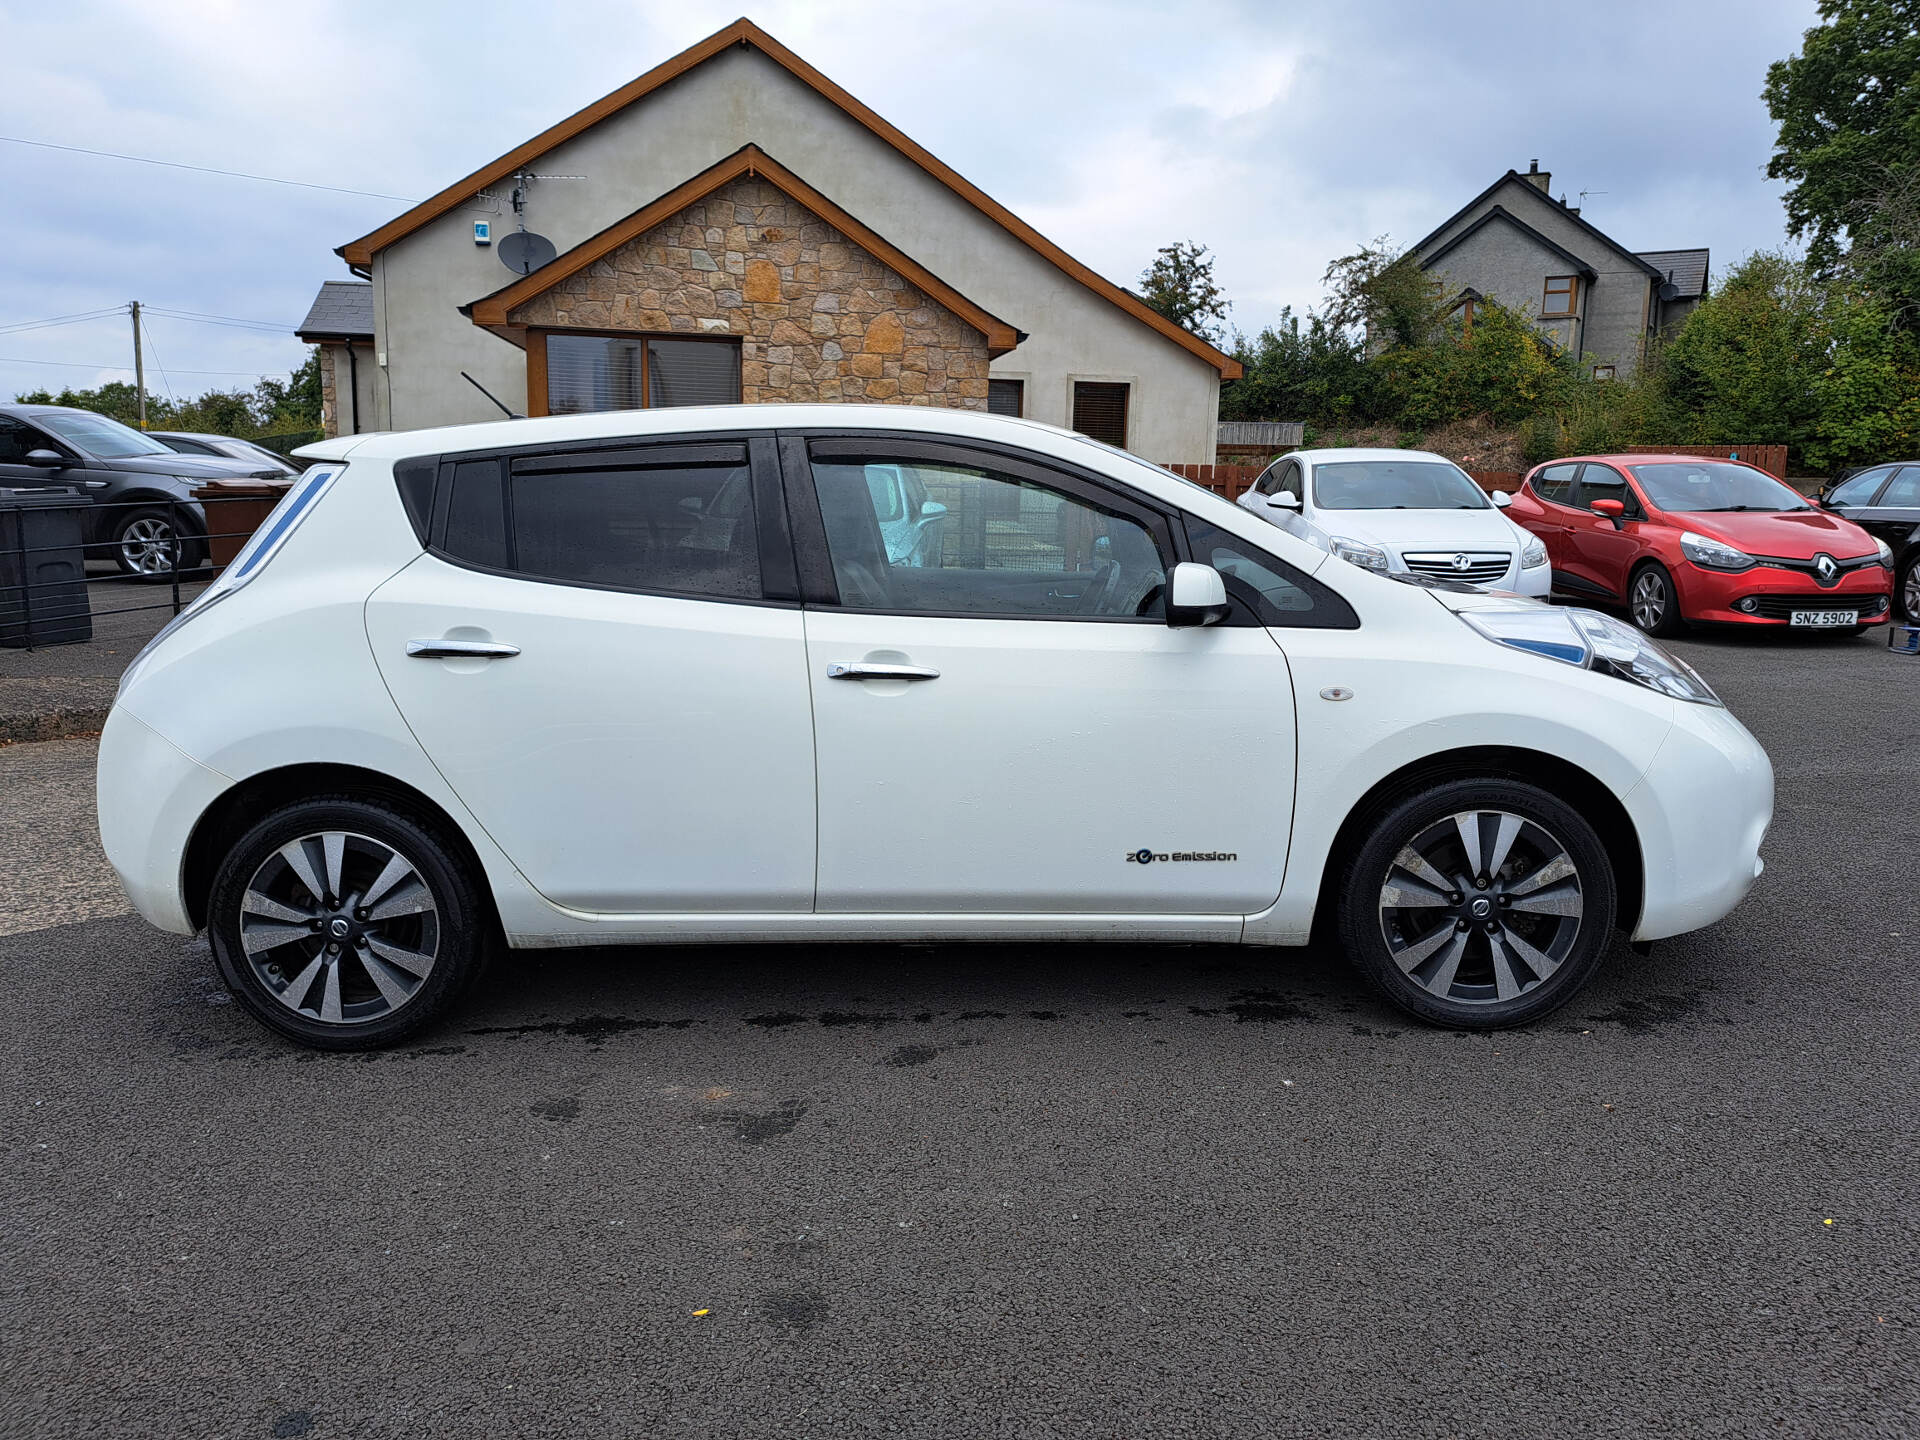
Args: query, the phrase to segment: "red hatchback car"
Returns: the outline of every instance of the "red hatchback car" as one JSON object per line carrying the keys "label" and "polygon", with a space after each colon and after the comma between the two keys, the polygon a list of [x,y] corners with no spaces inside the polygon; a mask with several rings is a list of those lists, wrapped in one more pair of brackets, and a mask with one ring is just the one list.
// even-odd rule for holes
{"label": "red hatchback car", "polygon": [[1678,456],[1635,454],[1558,459],[1530,472],[1505,514],[1546,543],[1555,596],[1625,606],[1635,623],[1653,635],[1674,634],[1690,621],[1842,630],[1850,635],[1887,619],[1892,579],[1888,547],[1851,522],[1821,509],[1768,473],[1741,462]]}

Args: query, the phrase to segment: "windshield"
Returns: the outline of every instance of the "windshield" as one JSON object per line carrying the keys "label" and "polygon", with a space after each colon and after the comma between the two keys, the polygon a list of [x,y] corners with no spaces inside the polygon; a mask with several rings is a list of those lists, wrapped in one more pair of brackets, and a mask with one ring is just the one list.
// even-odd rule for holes
{"label": "windshield", "polygon": [[111,459],[153,454],[173,454],[167,447],[136,430],[106,416],[71,412],[58,413],[35,412],[33,420],[95,459]]}
{"label": "windshield", "polygon": [[1779,480],[1745,465],[1721,461],[1640,463],[1630,467],[1653,507],[1670,512],[1695,513],[1722,511],[1795,511],[1813,508],[1803,497]]}
{"label": "windshield", "polygon": [[1313,467],[1314,496],[1319,508],[1333,510],[1407,509],[1486,509],[1490,503],[1477,484],[1451,463],[1435,460],[1369,460],[1323,463]]}

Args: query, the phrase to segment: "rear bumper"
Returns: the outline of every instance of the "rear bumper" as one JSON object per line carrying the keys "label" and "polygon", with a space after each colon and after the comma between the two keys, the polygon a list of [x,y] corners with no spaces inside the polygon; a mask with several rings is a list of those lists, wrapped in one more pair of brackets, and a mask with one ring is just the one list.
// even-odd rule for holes
{"label": "rear bumper", "polygon": [[1820,586],[1812,575],[1760,565],[1738,573],[1716,572],[1686,563],[1674,570],[1683,616],[1691,621],[1758,626],[1790,627],[1792,610],[1855,611],[1859,624],[1881,623],[1888,617],[1893,580],[1891,572],[1877,564],[1844,573],[1833,586]]}
{"label": "rear bumper", "polygon": [[184,859],[193,828],[210,804],[233,784],[227,777],[197,762],[117,703],[102,730],[97,763],[97,811],[103,848],[135,909],[149,922],[166,931],[186,935],[196,933],[184,896]]}

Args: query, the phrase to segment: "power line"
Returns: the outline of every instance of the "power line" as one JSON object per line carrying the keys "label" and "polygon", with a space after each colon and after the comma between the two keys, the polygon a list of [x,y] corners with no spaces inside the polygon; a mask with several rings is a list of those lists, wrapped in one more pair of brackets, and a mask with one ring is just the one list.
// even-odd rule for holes
{"label": "power line", "polygon": [[[178,398],[172,390],[170,380],[166,368],[158,355],[157,347],[152,342],[150,328],[145,325],[143,316],[136,310],[135,315],[135,323],[139,326],[148,346],[153,352],[155,364],[160,371],[170,402],[177,406]],[[142,428],[145,428],[145,413],[143,408],[141,418]]]}
{"label": "power line", "polygon": [[[118,362],[105,363],[65,362],[22,357],[0,357],[0,363],[39,366],[55,366],[63,368],[84,368],[94,370],[114,370],[131,371],[131,365]],[[263,372],[256,369],[248,370],[182,369],[181,374],[242,375],[261,376]]]}
{"label": "power line", "polygon": [[280,333],[290,333],[295,327],[287,324],[274,322],[261,322],[242,318],[209,314],[204,312],[192,312],[164,307],[143,306],[143,310],[149,313],[165,315],[174,318],[201,320],[273,330]]}
{"label": "power line", "polygon": [[86,322],[126,314],[126,306],[115,307],[34,321],[17,322],[0,326],[0,334],[10,334]]}
{"label": "power line", "polygon": [[411,204],[416,203],[412,198],[241,172],[104,151],[8,136],[0,136],[0,142],[105,158],[286,186],[375,198]]}

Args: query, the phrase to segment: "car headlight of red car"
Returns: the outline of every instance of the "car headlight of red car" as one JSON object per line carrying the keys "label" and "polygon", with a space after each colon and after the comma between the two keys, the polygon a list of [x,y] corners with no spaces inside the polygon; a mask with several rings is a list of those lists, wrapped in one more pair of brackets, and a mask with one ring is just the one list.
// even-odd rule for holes
{"label": "car headlight of red car", "polygon": [[1689,561],[1704,568],[1725,571],[1738,571],[1750,568],[1756,563],[1754,557],[1723,542],[1692,532],[1683,532],[1680,541],[1682,552]]}

